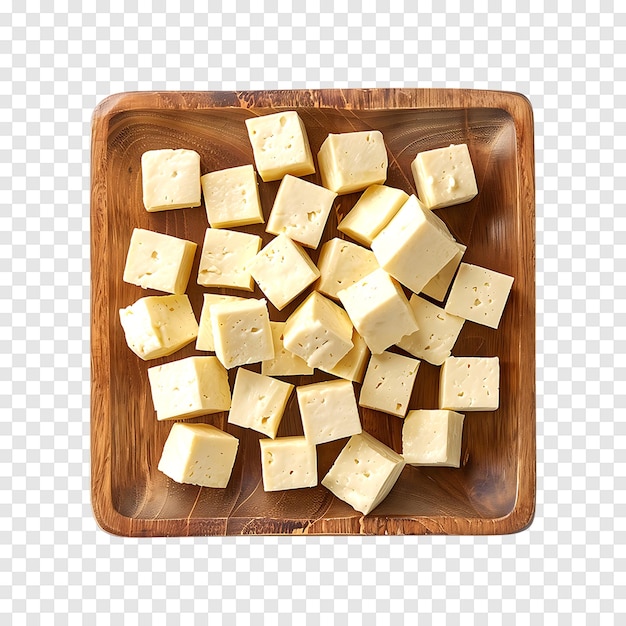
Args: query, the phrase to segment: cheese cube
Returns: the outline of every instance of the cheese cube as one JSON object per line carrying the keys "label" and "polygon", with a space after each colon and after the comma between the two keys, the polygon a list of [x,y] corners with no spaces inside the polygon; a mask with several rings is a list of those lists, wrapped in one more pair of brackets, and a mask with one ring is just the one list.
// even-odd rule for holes
{"label": "cheese cube", "polygon": [[456,241],[458,252],[423,288],[422,293],[435,299],[441,302],[445,299],[448,290],[464,254],[466,250],[466,246]]}
{"label": "cheese cube", "polygon": [[254,363],[274,358],[274,352],[268,311],[265,299],[258,300],[250,298],[238,301],[217,303],[211,307],[211,323],[216,355],[222,364],[228,369],[241,365]]}
{"label": "cheese cube", "polygon": [[499,403],[499,393],[500,371],[498,357],[451,357],[445,360],[440,370],[439,395],[439,409],[474,411],[490,411],[498,409]]}
{"label": "cheese cube", "polygon": [[413,292],[418,293],[458,252],[458,246],[446,229],[442,230],[443,222],[428,210],[422,210],[415,196],[411,196],[389,223],[372,241],[372,248],[381,267]]}
{"label": "cheese cube", "polygon": [[406,463],[418,466],[429,466],[460,467],[460,460],[464,415],[449,410],[411,410],[405,418],[402,431],[403,455]]}
{"label": "cheese cube", "polygon": [[260,440],[263,485],[266,492],[312,487],[316,486],[318,481],[317,470],[317,459],[316,448],[303,437],[282,437],[274,440],[264,439]]}
{"label": "cheese cube", "polygon": [[232,403],[228,418],[229,423],[245,428],[249,428],[273,438],[275,437],[284,413],[287,402],[294,386],[288,383],[241,368],[238,368],[233,389]]}
{"label": "cheese cube", "polygon": [[388,157],[382,133],[378,131],[360,131],[340,134],[329,134],[323,143],[318,154],[318,161],[322,182],[325,187],[339,194],[347,194],[363,190],[371,185],[384,183],[387,177]]}
{"label": "cheese cube", "polygon": [[200,317],[198,335],[196,341],[196,350],[209,351],[214,351],[215,347],[211,322],[211,307],[215,304],[223,302],[230,302],[244,300],[241,297],[217,294],[209,294],[205,293],[203,296],[203,305]]}
{"label": "cheese cube", "polygon": [[268,221],[266,231],[275,235],[284,234],[307,247],[316,248],[319,244],[334,201],[337,194],[313,183],[287,174],[283,179],[278,190]]}
{"label": "cheese cube", "polygon": [[349,287],[338,292],[339,297],[355,327],[367,344],[372,353],[377,354],[382,352],[399,341],[403,337],[417,331],[418,327],[414,314],[404,293],[398,284],[383,269],[378,269]]}
{"label": "cheese cube", "polygon": [[321,444],[353,435],[362,432],[361,424],[353,386],[351,382],[346,380],[332,380],[332,381],[316,383],[297,387],[296,390],[305,438],[312,444]]}
{"label": "cheese cube", "polygon": [[286,111],[262,116],[252,117],[245,120],[252,148],[257,169],[263,181],[267,182],[282,179],[287,173],[296,176],[304,176],[315,173],[315,167],[305,127],[301,119],[295,111]]}
{"label": "cheese cube", "polygon": [[369,247],[374,238],[389,222],[403,204],[407,201],[409,196],[402,190],[382,185],[372,185],[365,190],[350,212],[342,219],[337,229],[362,244]]}
{"label": "cheese cube", "polygon": [[432,364],[438,366],[449,356],[463,326],[464,319],[450,314],[441,308],[416,295],[412,295],[409,303],[415,315],[419,328],[416,332],[401,339],[397,344],[401,348],[416,357],[423,359]]}
{"label": "cheese cube", "polygon": [[201,177],[201,181],[208,221],[212,228],[227,228],[246,225],[259,224],[264,222],[256,175],[254,167],[250,164],[207,173]]}
{"label": "cheese cube", "polygon": [[203,356],[201,357],[191,357],[148,368],[148,374],[153,402],[158,420],[184,419],[228,410],[232,404],[227,372],[215,356]]}
{"label": "cheese cube", "polygon": [[310,367],[331,369],[353,348],[352,337],[352,324],[346,312],[337,305],[314,290],[287,319],[284,334],[284,345],[286,349],[304,359]]}
{"label": "cheese cube", "polygon": [[467,202],[476,196],[478,192],[475,175],[467,144],[453,145],[446,147],[419,153],[412,163],[411,167],[419,197],[428,209],[437,209]]}
{"label": "cheese cube", "polygon": [[353,330],[352,341],[354,347],[332,368],[323,371],[338,377],[354,382],[361,383],[370,354],[369,350],[365,341],[356,330]]}
{"label": "cheese cube", "polygon": [[206,231],[199,266],[197,284],[208,287],[227,287],[249,291],[253,291],[253,279],[247,266],[260,250],[262,240],[259,236],[236,231],[208,228]]}
{"label": "cheese cube", "polygon": [[139,286],[145,289],[153,289],[175,294],[183,294],[186,290],[197,246],[194,242],[147,230],[135,228],[132,233],[124,269],[123,278],[125,282]]}
{"label": "cheese cube", "polygon": [[201,200],[200,169],[200,155],[195,151],[183,149],[163,149],[147,151],[143,154],[141,159],[143,202],[147,211],[152,212],[165,210],[200,206]]}
{"label": "cheese cube", "polygon": [[420,362],[419,360],[389,352],[383,352],[382,354],[372,355],[364,379],[359,400],[359,406],[384,412],[402,418],[406,415]]}
{"label": "cheese cube", "polygon": [[248,269],[261,290],[278,310],[282,310],[319,277],[320,273],[318,269],[301,246],[295,243],[287,235],[279,235],[267,244],[248,264]]}
{"label": "cheese cube", "polygon": [[371,250],[366,249],[351,242],[335,238],[324,243],[321,249],[318,264],[321,276],[316,287],[318,291],[331,298],[338,299],[337,292],[351,285],[379,267],[375,256]]}
{"label": "cheese cube", "polygon": [[334,495],[365,515],[377,507],[387,496],[395,484],[405,465],[403,457],[390,448],[367,433],[363,431],[349,440],[322,481],[322,485],[331,491]]}
{"label": "cheese cube", "polygon": [[497,329],[513,283],[513,277],[474,265],[462,263],[460,267],[450,292],[445,308],[447,312],[488,327]]}
{"label": "cheese cube", "polygon": [[185,293],[181,295],[155,296],[148,296],[137,300],[134,304],[119,311],[121,324],[123,328],[128,346],[138,356],[144,360],[148,360],[170,355],[191,342],[197,337],[198,327],[189,299]]}
{"label": "cheese cube", "polygon": [[280,322],[270,321],[275,357],[270,360],[263,361],[261,365],[261,373],[268,376],[282,376],[309,375],[313,374],[314,368],[308,366],[306,362],[300,357],[287,350],[284,346],[283,340],[284,336],[285,322]]}
{"label": "cheese cube", "polygon": [[165,444],[161,458],[157,468],[176,482],[215,488],[225,488],[229,481],[235,461],[239,443],[235,437],[211,425],[205,424],[194,424],[174,423]]}

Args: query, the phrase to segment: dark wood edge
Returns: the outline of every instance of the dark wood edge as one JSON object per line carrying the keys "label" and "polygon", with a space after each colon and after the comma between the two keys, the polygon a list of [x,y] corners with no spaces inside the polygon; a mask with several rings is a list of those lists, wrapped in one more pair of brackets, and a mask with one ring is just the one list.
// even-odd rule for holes
{"label": "dark wood edge", "polygon": [[[103,530],[119,536],[158,536],[227,535],[232,519],[203,520],[194,519],[168,520],[133,519],[121,515],[113,506],[111,490],[111,436],[107,437],[101,454],[93,454],[95,433],[111,433],[111,419],[108,392],[110,384],[109,347],[105,339],[109,325],[108,307],[101,305],[108,299],[107,285],[102,267],[106,267],[107,233],[107,212],[102,203],[106,197],[106,165],[108,128],[112,117],[126,111],[155,108],[176,110],[224,107],[334,107],[336,102],[324,99],[324,90],[287,90],[266,92],[129,92],[111,95],[98,104],[92,115],[91,162],[91,500],[96,521]],[[416,534],[486,535],[515,533],[528,528],[534,518],[536,497],[536,432],[535,327],[534,323],[520,348],[520,365],[524,379],[530,381],[526,393],[520,394],[519,405],[520,414],[525,415],[532,435],[519,441],[518,490],[515,506],[507,516],[491,520],[468,518],[422,518],[354,517],[326,522],[322,520],[276,520],[276,533],[265,530],[263,534],[353,535]],[[347,108],[365,109],[380,108],[499,108],[507,112],[514,121],[518,148],[518,203],[522,209],[523,231],[532,237],[525,244],[527,259],[520,282],[528,289],[523,314],[535,318],[535,180],[533,112],[529,99],[518,93],[481,90],[376,88],[372,89],[339,89]],[[385,107],[373,106],[371,95],[375,92],[384,96]],[[254,519],[236,534],[254,534]],[[337,532],[337,526],[343,527],[347,532]]]}

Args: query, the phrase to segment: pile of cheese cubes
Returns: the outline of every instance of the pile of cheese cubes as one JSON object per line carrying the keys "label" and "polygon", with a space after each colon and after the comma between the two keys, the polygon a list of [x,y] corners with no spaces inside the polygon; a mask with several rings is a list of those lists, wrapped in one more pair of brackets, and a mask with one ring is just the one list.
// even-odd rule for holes
{"label": "pile of cheese cubes", "polygon": [[[466,247],[457,241],[432,210],[470,201],[478,192],[467,145],[453,145],[418,154],[411,165],[419,197],[385,185],[389,157],[379,130],[328,135],[316,157],[322,186],[302,178],[316,171],[304,124],[296,111],[286,111],[245,120],[256,163],[200,174],[200,156],[192,150],[152,150],[142,156],[143,202],[148,212],[200,206],[203,194],[209,224],[201,252],[197,282],[204,287],[252,292],[256,283],[266,299],[207,293],[198,323],[186,294],[197,243],[138,228],[132,234],[123,278],[126,282],[171,294],[145,297],[119,312],[129,349],[146,360],[170,355],[195,340],[197,351],[215,352],[215,356],[193,356],[149,368],[148,373],[157,420],[179,420],[228,410],[228,423],[263,433],[259,450],[265,491],[312,487],[318,484],[316,445],[349,438],[321,485],[365,515],[386,497],[406,464],[459,467],[464,415],[458,411],[496,410],[499,402],[499,358],[451,357],[451,351],[466,319],[497,329],[514,278],[461,261]],[[217,488],[227,487],[238,449],[238,438],[208,424],[173,423],[158,468],[176,481]],[[362,430],[359,405],[404,419],[402,455]],[[332,380],[298,386],[295,391],[304,433],[303,437],[276,437],[293,385],[277,377],[311,375],[316,368],[334,376]],[[439,410],[408,410],[421,359],[441,367]],[[318,248],[336,196],[362,191],[354,207],[339,224],[339,230],[352,240],[335,238],[323,243],[316,267],[305,249]],[[263,249],[261,237],[234,228],[264,223],[256,172],[265,182],[281,180],[265,230],[275,236]],[[270,320],[267,300],[279,311],[301,295],[302,302],[284,323]],[[227,369],[238,368],[231,393]],[[261,362],[261,374],[242,367]],[[444,308],[429,300],[443,301],[450,289]],[[354,383],[361,384],[358,401]]]}

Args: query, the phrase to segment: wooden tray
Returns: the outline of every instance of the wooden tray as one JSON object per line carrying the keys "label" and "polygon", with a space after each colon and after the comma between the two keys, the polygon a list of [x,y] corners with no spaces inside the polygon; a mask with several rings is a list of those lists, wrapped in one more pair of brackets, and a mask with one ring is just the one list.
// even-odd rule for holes
{"label": "wooden tray", "polygon": [[[532,523],[535,503],[535,331],[534,158],[532,108],[519,94],[470,90],[366,89],[246,92],[130,93],[110,96],[93,113],[91,212],[92,296],[91,321],[92,392],[91,409],[92,503],[97,521],[107,532],[127,536],[278,534],[498,534],[517,532]],[[464,260],[515,276],[513,289],[498,331],[467,322],[452,354],[499,356],[501,364],[501,407],[497,412],[466,413],[461,469],[406,467],[389,497],[367,517],[332,496],[324,487],[266,494],[262,489],[258,433],[228,425],[226,413],[191,420],[213,424],[240,437],[239,453],[230,483],[224,491],[176,484],[156,469],[171,423],[155,420],[146,371],[149,366],[199,353],[192,345],[170,357],[144,363],[127,348],[117,311],[151,292],[122,282],[123,265],[133,227],[148,228],[201,243],[208,224],[204,207],[149,214],[142,206],[140,158],[145,150],[162,148],[189,148],[201,153],[201,173],[253,162],[244,119],[282,109],[297,109],[305,123],[314,155],[329,132],[377,129],[383,133],[389,153],[388,184],[415,193],[410,164],[417,152],[456,143],[468,143],[476,171],[480,194],[471,202],[438,211],[457,239],[469,247]],[[361,410],[364,429],[400,452],[402,420],[370,410]],[[422,362],[410,408],[437,408],[438,368]],[[337,223],[359,197],[357,193],[337,199],[323,238],[338,236]],[[278,435],[302,434],[294,392]],[[318,446],[320,479],[325,474],[346,440]],[[188,292],[198,318],[205,289],[196,285],[198,250]],[[279,182],[259,184],[266,220]],[[270,305],[271,319],[283,320],[302,298],[280,313]],[[293,384],[311,383],[311,377],[292,377]],[[260,235],[269,240],[262,227],[245,228]],[[317,372],[313,381],[331,378]],[[320,183],[318,174],[306,178]]]}

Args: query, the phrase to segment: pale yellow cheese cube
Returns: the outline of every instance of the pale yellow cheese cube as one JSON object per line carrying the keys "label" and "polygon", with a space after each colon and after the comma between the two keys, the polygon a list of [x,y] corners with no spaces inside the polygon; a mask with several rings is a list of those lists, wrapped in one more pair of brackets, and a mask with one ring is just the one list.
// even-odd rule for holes
{"label": "pale yellow cheese cube", "polygon": [[262,475],[264,490],[268,492],[313,487],[318,484],[316,447],[303,437],[293,436],[291,437],[281,437],[273,440],[269,439],[259,439],[261,454]]}
{"label": "pale yellow cheese cube", "polygon": [[286,349],[304,359],[310,367],[331,369],[353,348],[352,337],[353,326],[346,312],[337,305],[314,290],[289,317],[286,322],[283,341]]}
{"label": "pale yellow cheese cube", "polygon": [[457,254],[434,276],[429,281],[422,289],[422,293],[439,301],[443,302],[464,254],[466,250],[466,246],[456,241],[458,249]]}
{"label": "pale yellow cheese cube", "polygon": [[203,296],[203,305],[200,316],[198,333],[196,341],[196,350],[209,351],[215,351],[215,346],[211,322],[211,307],[215,304],[223,302],[230,302],[244,299],[242,297],[217,294],[209,294],[205,293]]}
{"label": "pale yellow cheese cube", "polygon": [[337,194],[325,188],[305,180],[287,174],[280,184],[268,221],[266,232],[277,235],[284,234],[307,247],[316,248],[319,244],[334,201]]}
{"label": "pale yellow cheese cube", "polygon": [[145,289],[153,289],[175,294],[183,294],[186,290],[197,246],[195,242],[180,239],[172,236],[143,229],[135,228],[132,234],[127,254],[123,276],[124,281],[141,287]]}
{"label": "pale yellow cheese cube", "polygon": [[267,244],[249,263],[247,267],[258,286],[277,309],[281,310],[291,302],[319,277],[320,273],[318,269],[301,246],[294,242],[287,235],[279,235]]}
{"label": "pale yellow cheese cube", "polygon": [[212,228],[228,228],[246,225],[259,224],[264,222],[256,174],[251,164],[211,172],[201,176],[201,181],[208,221]]}
{"label": "pale yellow cheese cube", "polygon": [[200,206],[201,200],[200,167],[200,155],[195,151],[184,149],[163,149],[144,152],[141,159],[143,202],[147,211],[152,212],[165,210]]}
{"label": "pale yellow cheese cube", "polygon": [[253,291],[253,280],[249,270],[248,265],[260,250],[262,241],[259,236],[241,232],[221,229],[207,228],[199,265],[197,284],[208,287],[219,287],[239,289],[247,291]]}
{"label": "pale yellow cheese cube", "polygon": [[360,433],[362,429],[353,386],[351,382],[346,380],[333,380],[296,387],[296,391],[304,433],[307,440],[314,445],[325,443]]}
{"label": "pale yellow cheese cube", "polygon": [[514,279],[513,277],[481,267],[462,262],[451,289],[445,308],[447,312],[494,329],[498,328]]}
{"label": "pale yellow cheese cube", "polygon": [[354,382],[361,383],[363,378],[370,354],[370,352],[364,339],[358,333],[354,328],[352,337],[353,347],[334,367],[326,370],[319,368],[330,374]]}
{"label": "pale yellow cheese cube", "polygon": [[319,269],[321,276],[315,288],[323,294],[334,299],[338,299],[337,295],[338,291],[351,285],[379,267],[375,256],[371,250],[366,249],[351,242],[337,238],[333,238],[322,245],[318,262]]}
{"label": "pale yellow cheese cube", "polygon": [[439,396],[439,409],[473,411],[492,411],[498,409],[499,403],[500,370],[498,357],[450,357],[446,359],[440,369]]}
{"label": "pale yellow cheese cube", "polygon": [[389,222],[409,197],[404,191],[383,185],[372,185],[365,190],[350,212],[342,219],[337,229],[362,244],[369,247],[374,238]]}
{"label": "pale yellow cheese cube", "polygon": [[383,269],[378,269],[347,288],[339,291],[338,295],[356,329],[366,342],[372,353],[377,354],[382,352],[399,341],[403,337],[419,330],[414,314],[402,289]]}
{"label": "pale yellow cheese cube", "polygon": [[359,399],[359,406],[384,412],[399,417],[404,417],[407,413],[420,362],[419,360],[389,352],[372,355],[364,379]]}
{"label": "pale yellow cheese cube", "polygon": [[389,223],[374,239],[371,245],[380,266],[414,293],[418,293],[458,252],[458,247],[442,221],[429,211],[421,209],[415,196],[411,196]]}
{"label": "pale yellow cheese cube", "polygon": [[261,365],[261,373],[268,376],[284,376],[307,375],[313,374],[314,368],[308,366],[306,362],[300,357],[287,350],[284,346],[283,340],[284,336],[285,322],[280,322],[270,321],[275,357],[270,360],[263,361]]}
{"label": "pale yellow cheese cube", "polygon": [[448,313],[443,309],[414,294],[410,298],[409,303],[415,315],[419,328],[416,332],[403,338],[396,344],[401,348],[412,355],[437,366],[441,365],[450,354],[464,323],[464,319]]}
{"label": "pale yellow cheese cube", "polygon": [[294,386],[288,383],[250,371],[244,368],[238,368],[233,389],[232,402],[227,422],[245,428],[249,428],[273,438],[275,437],[284,413],[287,402]]}
{"label": "pale yellow cheese cube", "polygon": [[337,497],[365,515],[375,509],[387,496],[395,484],[405,465],[403,457],[368,433],[364,432],[352,436],[335,461],[333,465],[321,482],[328,489]]}
{"label": "pale yellow cheese cube", "polygon": [[388,158],[382,132],[374,130],[335,134],[329,134],[323,143],[318,154],[318,161],[322,182],[325,187],[339,194],[347,194],[363,190],[371,185],[384,183],[387,177]]}
{"label": "pale yellow cheese cube", "polygon": [[216,355],[222,364],[228,369],[238,366],[259,362],[274,358],[274,351],[268,311],[266,301],[251,298],[232,302],[217,303],[211,307],[211,323]]}
{"label": "pale yellow cheese cube", "polygon": [[315,168],[305,126],[296,111],[284,111],[267,115],[248,118],[245,122],[252,147],[257,170],[263,181],[267,182],[282,179],[287,173],[296,176],[304,176],[315,173]]}
{"label": "pale yellow cheese cube", "polygon": [[475,175],[468,148],[466,144],[452,145],[448,147],[439,148],[417,154],[411,166],[419,198],[428,209],[437,209],[467,202],[476,196],[478,192]]}
{"label": "pale yellow cheese cube", "polygon": [[229,410],[231,403],[231,397],[227,371],[214,355],[213,356],[191,357],[148,368],[148,374],[153,402],[158,420],[183,419]]}
{"label": "pale yellow cheese cube", "polygon": [[213,488],[224,488],[228,485],[235,462],[239,443],[238,439],[209,424],[194,424],[174,423],[167,439],[157,468],[176,482],[196,485]]}
{"label": "pale yellow cheese cube", "polygon": [[402,434],[403,456],[407,464],[418,466],[427,466],[460,467],[460,461],[464,415],[453,411],[443,410],[411,410],[407,415],[403,424]]}
{"label": "pale yellow cheese cube", "polygon": [[119,311],[121,324],[123,328],[128,346],[138,356],[144,360],[148,360],[170,355],[195,340],[198,333],[198,324],[194,315],[189,299],[185,293],[180,295],[150,296],[139,299],[133,304]]}

